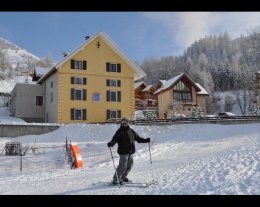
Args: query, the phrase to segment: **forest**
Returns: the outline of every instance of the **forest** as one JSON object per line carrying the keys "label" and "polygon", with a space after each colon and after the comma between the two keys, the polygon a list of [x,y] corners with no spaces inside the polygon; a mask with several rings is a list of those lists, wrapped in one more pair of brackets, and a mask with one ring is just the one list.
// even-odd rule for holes
{"label": "forest", "polygon": [[217,95],[218,92],[224,92],[228,91],[230,93],[225,98],[225,111],[230,111],[234,104],[238,105],[242,115],[252,114],[256,111],[255,90],[255,85],[256,72],[260,70],[259,61],[260,63],[260,28],[255,28],[248,31],[248,36],[241,36],[233,41],[227,31],[223,34],[211,36],[207,36],[195,42],[184,51],[183,55],[178,57],[170,56],[158,58],[159,57],[149,57],[143,60],[140,64],[141,68],[146,72],[147,76],[145,80],[146,84],[156,84],[160,80],[168,80],[174,76],[182,72],[186,73],[196,82],[203,86],[211,95],[207,98],[207,113],[214,113],[219,112],[220,108],[218,103],[219,99]]}

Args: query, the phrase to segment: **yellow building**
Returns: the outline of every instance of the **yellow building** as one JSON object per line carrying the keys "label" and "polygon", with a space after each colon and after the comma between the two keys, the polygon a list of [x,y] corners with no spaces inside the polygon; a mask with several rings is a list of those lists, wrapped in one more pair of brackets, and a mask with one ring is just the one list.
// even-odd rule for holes
{"label": "yellow building", "polygon": [[45,111],[44,118],[45,122],[70,123],[83,123],[100,122],[105,121],[111,118],[119,118],[124,117],[133,118],[135,107],[135,99],[134,82],[139,79],[145,77],[144,71],[136,64],[130,60],[126,56],[110,38],[107,34],[101,32],[94,36],[89,38],[80,46],[74,51],[54,66],[49,72],[39,79],[37,83],[45,87]]}

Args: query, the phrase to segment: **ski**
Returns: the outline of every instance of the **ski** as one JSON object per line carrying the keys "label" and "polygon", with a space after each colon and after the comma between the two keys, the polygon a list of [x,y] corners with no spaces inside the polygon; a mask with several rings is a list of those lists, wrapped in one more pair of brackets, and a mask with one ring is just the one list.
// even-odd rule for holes
{"label": "ski", "polygon": [[94,186],[106,186],[121,187],[119,188],[124,187],[136,187],[145,188],[150,186],[154,184],[158,184],[158,182],[156,181],[153,181],[149,182],[133,182],[125,183],[122,185],[120,185],[116,184],[116,185],[111,182],[100,182],[92,184]]}
{"label": "ski", "polygon": [[129,187],[138,187],[145,188],[155,184],[159,184],[158,183],[157,181],[153,181],[149,182],[134,182],[124,183],[123,187],[124,186]]}

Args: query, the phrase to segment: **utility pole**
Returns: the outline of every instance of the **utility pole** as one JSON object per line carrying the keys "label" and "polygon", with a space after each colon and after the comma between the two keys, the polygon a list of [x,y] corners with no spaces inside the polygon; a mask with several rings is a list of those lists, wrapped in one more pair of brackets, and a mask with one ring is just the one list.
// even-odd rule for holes
{"label": "utility pole", "polygon": [[163,114],[164,116],[163,111],[163,100],[162,93],[163,95],[162,91],[162,87],[161,90],[161,113],[164,119],[164,117]]}

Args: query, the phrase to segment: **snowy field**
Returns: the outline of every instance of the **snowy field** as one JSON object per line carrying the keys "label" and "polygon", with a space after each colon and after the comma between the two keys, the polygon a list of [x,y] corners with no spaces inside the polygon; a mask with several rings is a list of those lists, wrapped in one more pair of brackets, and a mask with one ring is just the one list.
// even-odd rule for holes
{"label": "snowy field", "polygon": [[[34,154],[30,149],[23,159],[23,168],[20,172],[20,157],[0,156],[0,195],[23,194],[36,195],[40,194],[49,195],[154,195],[260,195],[260,124],[223,125],[213,124],[190,124],[166,126],[131,126],[142,138],[151,137],[151,144],[152,166],[150,160],[148,144],[144,143],[136,143],[137,152],[134,156],[134,166],[128,177],[135,182],[148,182],[154,179],[160,183],[146,188],[108,186],[104,184],[111,180],[114,172],[114,168],[109,149],[106,144],[112,138],[119,125],[73,124],[69,125],[63,125],[58,129],[48,134],[24,136],[13,138],[0,138],[0,154],[7,141],[21,141],[24,146],[34,146],[39,148]],[[71,170],[64,159],[64,147],[66,137],[73,142],[78,143],[83,160],[84,168]],[[112,148],[116,164],[118,164],[117,145]]]}

